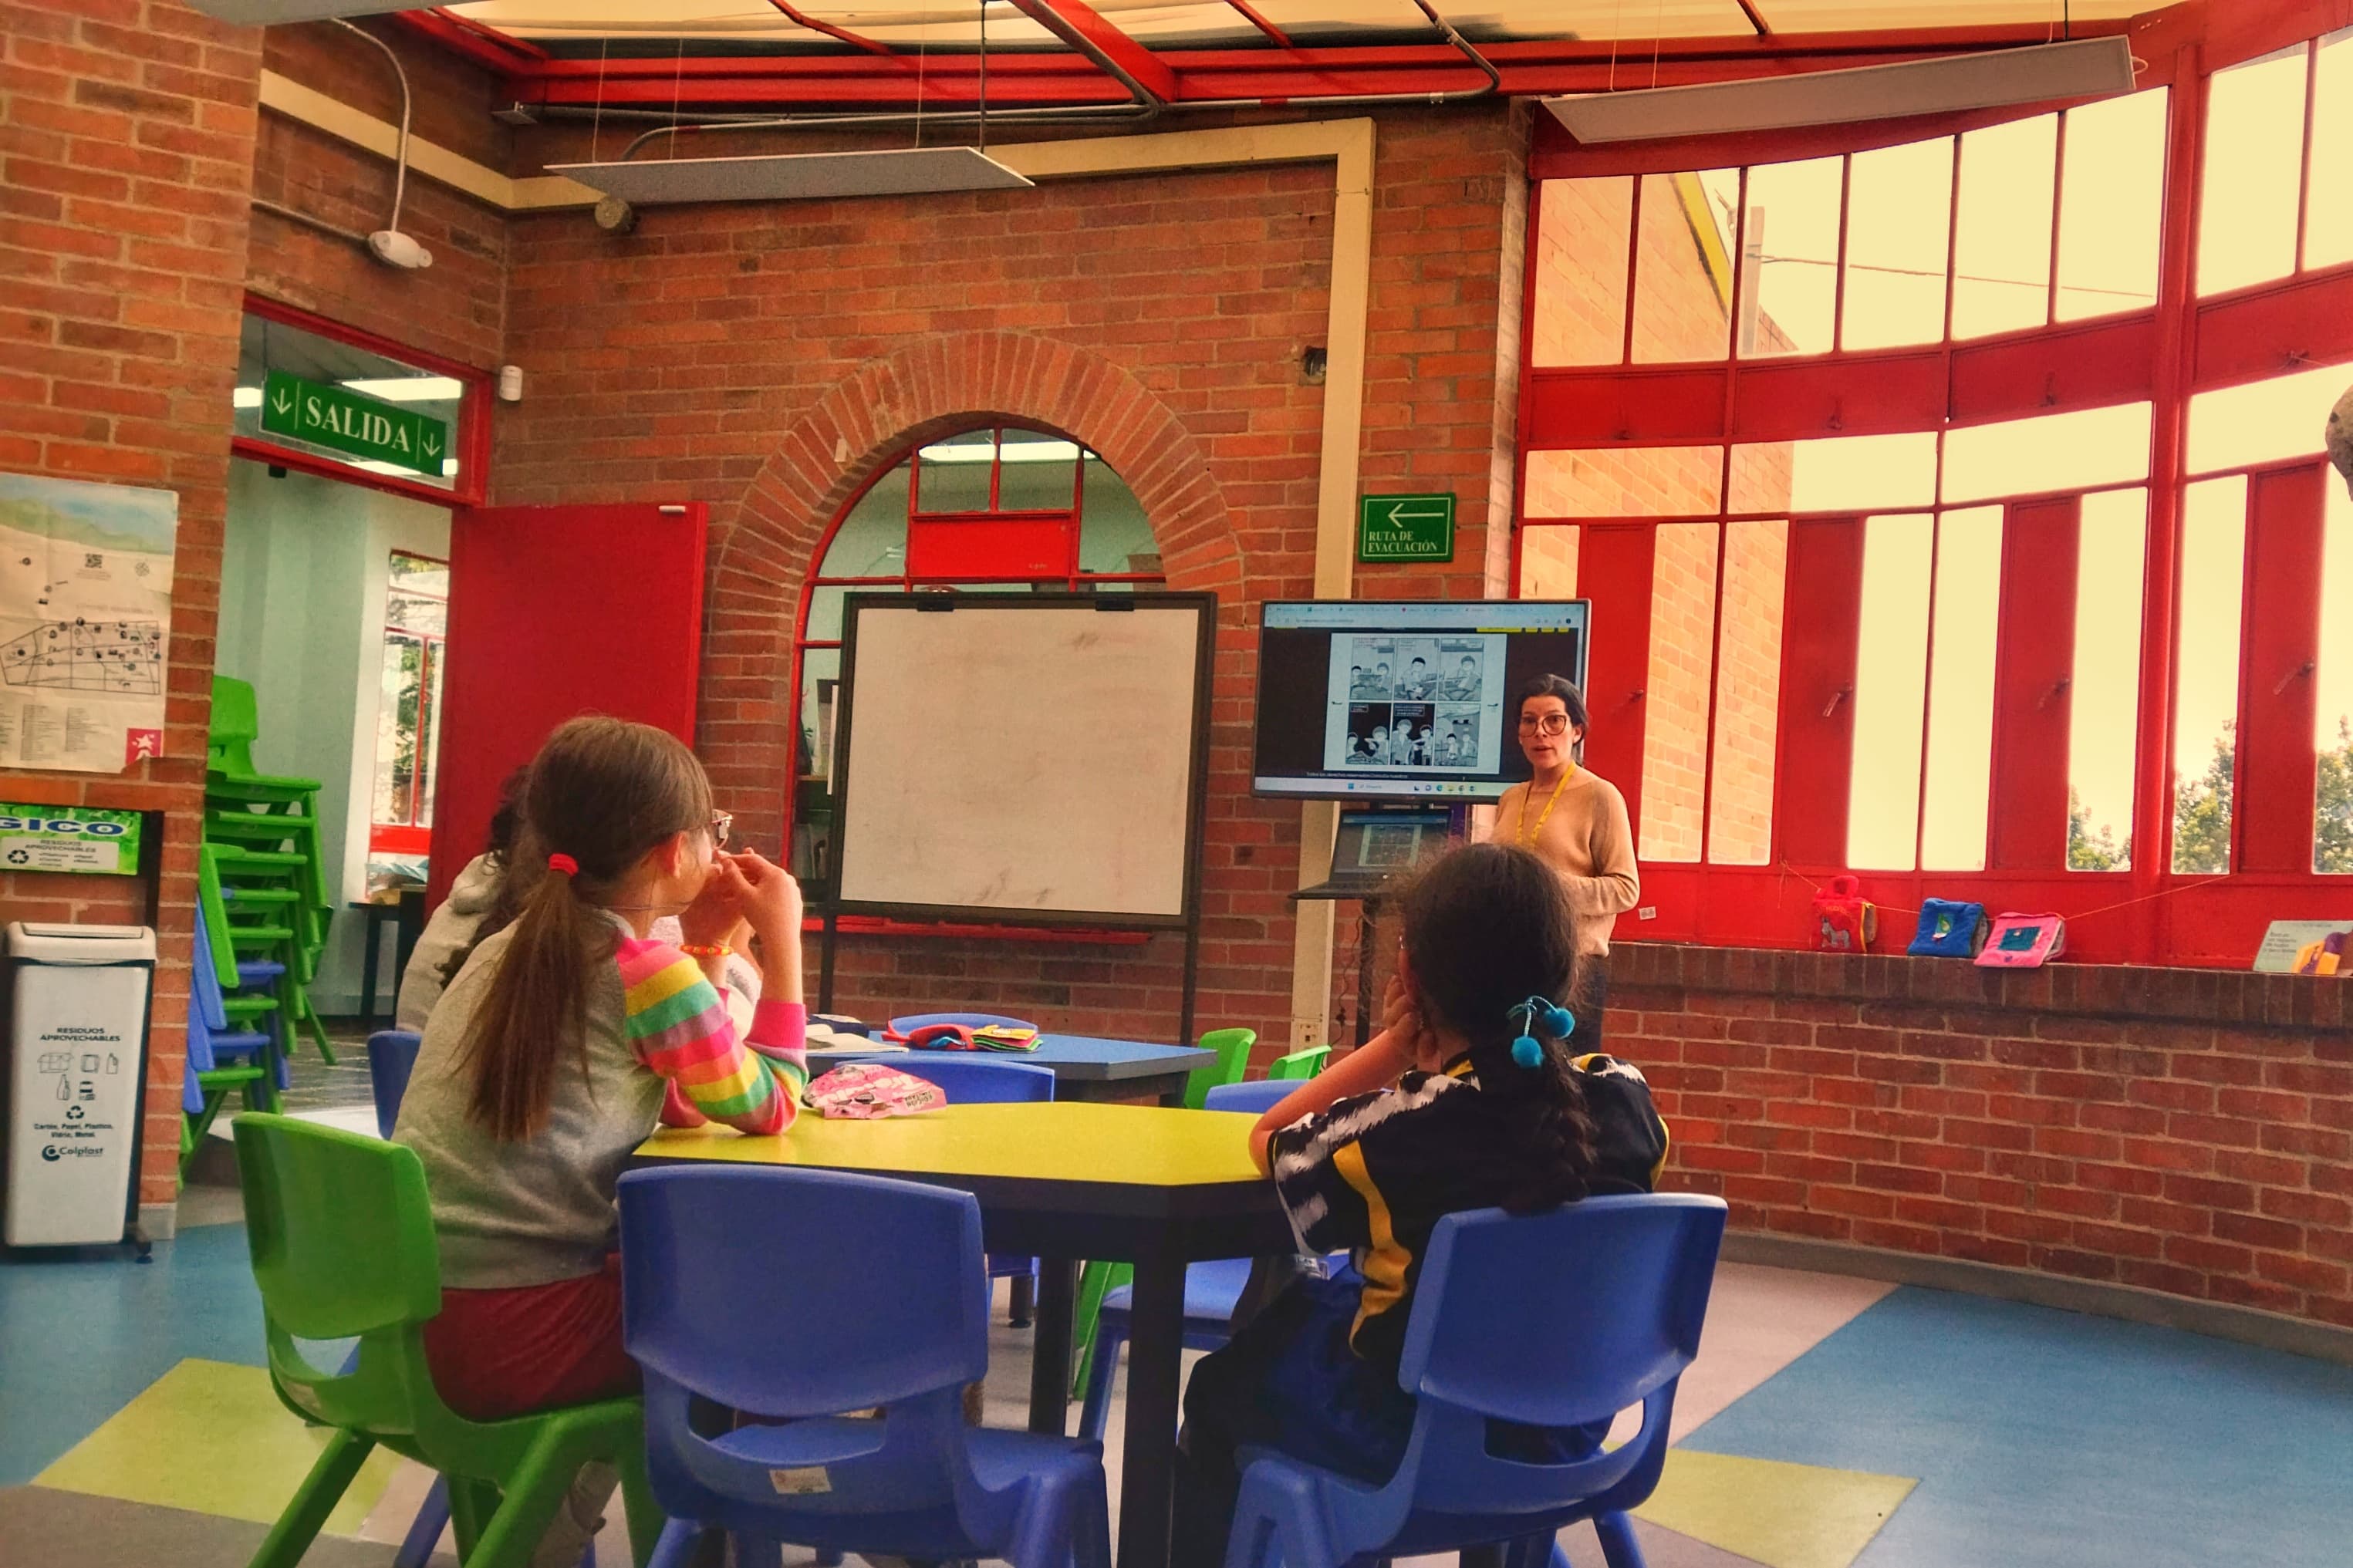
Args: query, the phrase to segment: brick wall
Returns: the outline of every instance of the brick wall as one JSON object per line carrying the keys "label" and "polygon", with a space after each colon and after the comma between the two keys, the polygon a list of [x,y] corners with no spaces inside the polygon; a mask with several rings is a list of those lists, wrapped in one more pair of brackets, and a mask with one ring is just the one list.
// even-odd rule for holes
{"label": "brick wall", "polygon": [[[1311,593],[1323,390],[1299,374],[1300,349],[1325,342],[1334,186],[1329,163],[1051,182],[1028,192],[776,206],[649,210],[628,237],[603,236],[579,213],[518,219],[513,226],[508,353],[531,376],[531,396],[501,420],[492,482],[501,503],[692,497],[713,503],[714,532],[701,736],[715,780],[756,841],[775,841],[791,760],[791,622],[817,542],[859,481],[913,442],[987,413],[1033,418],[1099,448],[1142,498],[1173,585],[1220,594],[1199,1028],[1246,1024],[1279,1050],[1289,1005],[1298,807],[1250,797],[1247,773],[1257,604]],[[1520,309],[1501,259],[1523,244],[1525,111],[1487,108],[1384,119],[1377,128],[1363,488],[1457,491],[1456,562],[1360,572],[1361,595],[1479,595],[1484,586],[1494,495],[1511,480],[1504,321]],[[1173,937],[1126,947],[865,936],[844,938],[840,1007],[871,1014],[934,1002],[991,1001],[1056,1025],[1163,1037],[1174,1028],[1181,946]],[[537,132],[522,153],[533,168],[576,152],[576,130]]]}
{"label": "brick wall", "polygon": [[1648,1074],[1672,1130],[1672,1185],[1724,1195],[1738,1227],[2037,1270],[2353,1327],[2353,986],[2281,976],[2066,965],[2029,972],[1984,971],[1959,963],[1629,944],[1614,954],[1608,1043]]}
{"label": "brick wall", "polygon": [[[421,350],[486,369],[502,362],[508,222],[504,215],[412,170],[406,183],[399,226],[433,253],[431,268],[410,272],[385,266],[352,241],[266,210],[254,215],[249,279],[256,291]],[[299,122],[265,111],[261,117],[252,177],[254,197],[364,236],[386,226],[396,184],[390,162]],[[393,47],[410,81],[413,134],[501,171],[511,155],[509,128],[491,118],[495,100],[488,74],[381,22],[359,24]],[[390,124],[399,121],[401,97],[392,67],[375,48],[329,23],[268,28],[262,67]]]}
{"label": "brick wall", "polygon": [[173,1199],[195,867],[240,303],[248,241],[247,197],[256,132],[259,34],[228,28],[164,0],[44,0],[0,11],[0,459],[7,471],[174,489],[181,501],[164,760],[118,776],[0,771],[0,798],[167,812],[160,889],[132,880],[19,875],[0,877],[0,918],[144,921],[155,899],[161,938],[140,1189],[144,1204]]}

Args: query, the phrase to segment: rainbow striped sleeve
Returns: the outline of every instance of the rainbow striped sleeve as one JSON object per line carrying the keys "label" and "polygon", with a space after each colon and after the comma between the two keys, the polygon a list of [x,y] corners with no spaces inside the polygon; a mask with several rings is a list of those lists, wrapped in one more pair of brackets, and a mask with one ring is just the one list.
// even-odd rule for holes
{"label": "rainbow striped sleeve", "polygon": [[738,1039],[722,995],[694,962],[668,942],[630,939],[620,942],[617,956],[625,994],[623,1036],[647,1068],[670,1082],[673,1101],[681,1098],[698,1117],[720,1121],[750,1134],[783,1131],[795,1119],[807,1067],[798,1047],[803,1024],[798,1006],[765,1002],[755,1016],[751,1046]]}

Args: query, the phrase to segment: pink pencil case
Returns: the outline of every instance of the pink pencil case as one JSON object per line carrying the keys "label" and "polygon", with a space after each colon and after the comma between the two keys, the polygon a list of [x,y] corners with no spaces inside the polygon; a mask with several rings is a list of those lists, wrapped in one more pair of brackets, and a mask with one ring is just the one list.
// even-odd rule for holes
{"label": "pink pencil case", "polygon": [[937,1085],[877,1063],[853,1062],[836,1067],[811,1081],[803,1092],[804,1102],[828,1119],[871,1119],[912,1114],[944,1106],[948,1098]]}

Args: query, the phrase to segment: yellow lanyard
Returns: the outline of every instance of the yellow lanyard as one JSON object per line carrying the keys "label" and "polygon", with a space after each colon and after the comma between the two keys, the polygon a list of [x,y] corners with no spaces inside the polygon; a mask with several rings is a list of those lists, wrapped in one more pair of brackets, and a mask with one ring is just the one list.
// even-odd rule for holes
{"label": "yellow lanyard", "polygon": [[1520,847],[1533,847],[1540,835],[1568,780],[1577,771],[1575,764],[1571,763],[1567,768],[1556,784],[1546,807],[1536,819],[1533,828],[1527,827],[1525,817],[1526,796],[1523,801],[1522,822],[1517,842]]}

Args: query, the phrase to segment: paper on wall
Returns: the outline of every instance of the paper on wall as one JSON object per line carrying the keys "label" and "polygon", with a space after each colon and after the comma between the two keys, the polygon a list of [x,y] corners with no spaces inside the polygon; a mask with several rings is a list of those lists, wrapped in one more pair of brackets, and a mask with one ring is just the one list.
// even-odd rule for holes
{"label": "paper on wall", "polygon": [[172,491],[0,473],[0,766],[112,773],[162,752],[178,496]]}

